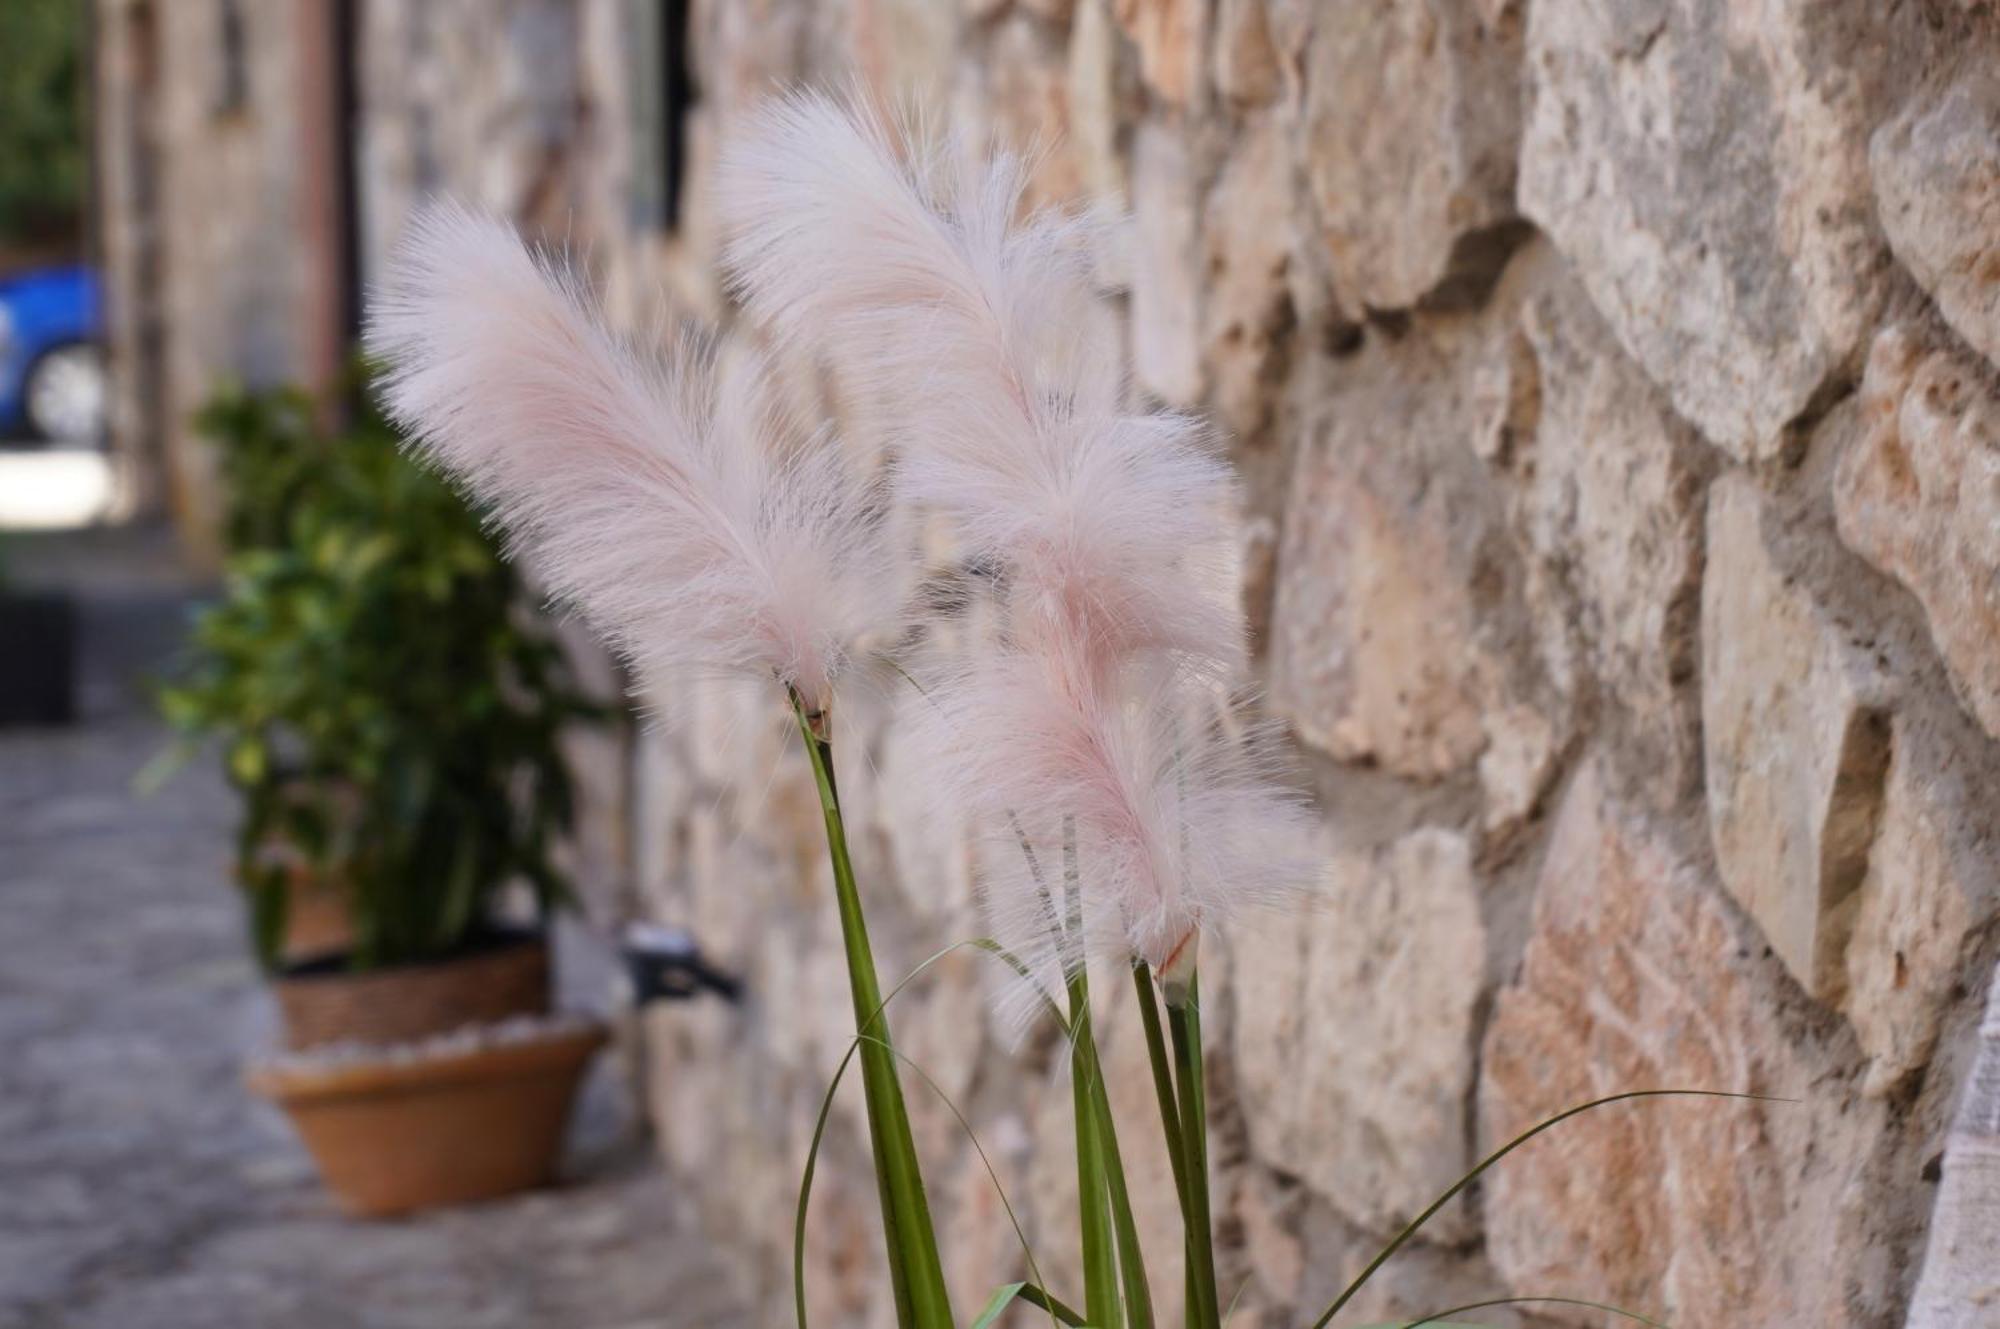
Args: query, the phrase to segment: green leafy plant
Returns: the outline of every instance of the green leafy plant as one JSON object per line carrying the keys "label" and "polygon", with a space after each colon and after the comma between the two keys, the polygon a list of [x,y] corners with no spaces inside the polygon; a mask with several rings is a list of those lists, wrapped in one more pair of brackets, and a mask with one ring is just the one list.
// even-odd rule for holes
{"label": "green leafy plant", "polygon": [[77,0],[10,0],[0,7],[0,240],[37,244],[71,235],[80,220],[88,163],[85,136],[85,5]]}
{"label": "green leafy plant", "polygon": [[400,451],[395,433],[363,405],[353,426],[335,433],[315,428],[312,402],[296,391],[223,395],[202,414],[202,423],[220,445],[231,494],[224,596],[197,618],[185,662],[159,698],[164,717],[188,742],[214,741],[244,805],[237,857],[258,956],[275,965],[284,932],[290,880],[300,874],[338,888],[347,899],[354,936],[350,964],[367,969],[437,958],[466,946],[489,926],[494,895],[512,882],[524,883],[544,911],[562,900],[568,889],[553,852],[573,818],[572,780],[559,742],[566,725],[602,713],[577,687],[562,650],[536,618],[528,594],[474,510]]}

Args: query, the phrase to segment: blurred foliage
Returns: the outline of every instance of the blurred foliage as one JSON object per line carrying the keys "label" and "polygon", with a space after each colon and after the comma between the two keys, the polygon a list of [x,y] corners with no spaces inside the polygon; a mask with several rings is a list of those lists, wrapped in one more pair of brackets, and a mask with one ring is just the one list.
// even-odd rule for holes
{"label": "blurred foliage", "polygon": [[85,103],[85,0],[0,0],[0,239],[35,242],[72,235],[79,224],[88,172]]}
{"label": "blurred foliage", "polygon": [[230,497],[225,596],[199,616],[182,669],[161,695],[162,713],[187,742],[219,741],[229,780],[245,799],[237,858],[259,956],[270,966],[280,957],[292,876],[335,884],[348,898],[355,935],[352,966],[364,969],[441,957],[476,941],[490,924],[493,896],[511,882],[526,882],[545,911],[569,894],[551,853],[573,820],[572,781],[558,741],[567,724],[603,713],[582,694],[564,657],[478,516],[445,484],[405,456],[391,427],[364,405],[352,427],[333,434],[316,428],[313,402],[297,391],[222,395],[201,413],[198,424],[221,444]]}

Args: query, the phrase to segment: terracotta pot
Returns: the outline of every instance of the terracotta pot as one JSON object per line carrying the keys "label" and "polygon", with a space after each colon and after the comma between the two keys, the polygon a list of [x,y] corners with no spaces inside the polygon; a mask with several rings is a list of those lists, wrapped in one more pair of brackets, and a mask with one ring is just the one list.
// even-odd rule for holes
{"label": "terracotta pot", "polygon": [[606,1035],[602,1027],[593,1025],[526,1039],[450,1051],[313,1065],[278,1064],[251,1071],[250,1088],[285,1109],[342,1209],[359,1217],[381,1217],[489,1199],[542,1185],[551,1179],[580,1076]]}
{"label": "terracotta pot", "polygon": [[498,1023],[516,1016],[546,1014],[549,1000],[549,960],[546,939],[537,934],[513,933],[491,938],[479,948],[445,960],[361,973],[348,972],[343,955],[331,956],[291,968],[272,984],[283,1017],[286,1047],[300,1051],[342,1041],[382,1047],[413,1042],[470,1025]]}

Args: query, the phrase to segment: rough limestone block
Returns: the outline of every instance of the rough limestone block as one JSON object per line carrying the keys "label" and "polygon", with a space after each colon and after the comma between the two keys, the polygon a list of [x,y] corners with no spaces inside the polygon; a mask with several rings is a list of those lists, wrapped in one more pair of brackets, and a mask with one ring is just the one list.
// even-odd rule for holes
{"label": "rough limestone block", "polygon": [[1203,355],[1210,383],[1210,401],[1232,435],[1240,440],[1256,434],[1270,418],[1285,362],[1285,339],[1294,324],[1286,278],[1293,243],[1292,230],[1296,208],[1289,137],[1279,121],[1269,116],[1250,122],[1225,162],[1207,200],[1203,233]]}
{"label": "rough limestone block", "polygon": [[[975,142],[990,142],[1024,155],[1031,165],[1027,191],[1028,205],[1073,204],[1085,190],[1087,141],[1072,132],[1069,74],[1041,24],[1026,14],[1014,14],[997,23],[986,46],[984,57],[955,85],[951,111],[951,124]],[[922,105],[912,96],[905,96],[901,103]]]}
{"label": "rough limestone block", "polygon": [[1478,773],[1485,804],[1482,825],[1491,832],[1523,821],[1533,810],[1555,769],[1554,726],[1533,707],[1514,705],[1491,713],[1486,718],[1486,747],[1478,762]]}
{"label": "rough limestone block", "polygon": [[1862,1089],[1869,1094],[1893,1093],[1930,1062],[1939,1040],[1941,1020],[1960,989],[1969,940],[2000,911],[2000,877],[1987,830],[1995,800],[1993,771],[1968,744],[1952,743],[1917,716],[1905,716],[1896,726],[1891,767],[1846,956],[1846,994],[1843,1007],[1870,1062]]}
{"label": "rough limestone block", "polygon": [[1483,714],[1508,697],[1505,663],[1487,632],[1487,619],[1505,597],[1490,558],[1500,514],[1492,485],[1463,441],[1472,431],[1475,413],[1456,349],[1410,338],[1402,346],[1367,350],[1352,362],[1350,377],[1325,397],[1325,414],[1297,449],[1282,526],[1271,632],[1270,705],[1304,740],[1345,761],[1375,763],[1396,774],[1419,779],[1439,779],[1474,762],[1485,745]]}
{"label": "rough limestone block", "polygon": [[1764,524],[1770,520],[1754,482],[1734,474],[1716,482],[1708,508],[1709,559],[1702,595],[1702,709],[1711,835],[1722,880],[1762,928],[1774,951],[1809,992],[1822,999],[1838,998],[1846,982],[1845,950],[1880,811],[1890,752],[1885,683],[1872,654],[1789,576],[1767,544]]}
{"label": "rough limestone block", "polygon": [[1266,0],[1220,0],[1216,16],[1214,75],[1217,88],[1223,95],[1240,104],[1256,105],[1270,102],[1281,88],[1282,72],[1272,34]]}
{"label": "rough limestone block", "polygon": [[1500,360],[1494,417],[1505,422],[1484,432],[1518,479],[1517,518],[1534,558],[1527,594],[1550,670],[1560,678],[1570,660],[1589,672],[1607,705],[1602,715],[1620,763],[1656,804],[1669,805],[1690,787],[1699,762],[1694,688],[1696,606],[1701,563],[1701,444],[1621,348],[1572,277],[1547,263]]}
{"label": "rough limestone block", "polygon": [[1109,9],[1110,0],[1078,0],[1073,18],[1065,71],[1070,122],[1070,154],[1076,159],[1085,195],[1096,203],[1123,209],[1127,203],[1128,177],[1120,138],[1125,109],[1120,92],[1119,65],[1120,36]]}
{"label": "rough limestone block", "polygon": [[1936,92],[1916,97],[1872,137],[1870,158],[1881,221],[1895,255],[1934,299],[1945,317],[1966,341],[1989,359],[2000,363],[2000,78],[1987,66]]}
{"label": "rough limestone block", "polygon": [[[1558,1125],[1486,1176],[1484,1212],[1490,1259],[1517,1295],[1558,1289],[1687,1325],[1811,1325],[1818,1329],[1880,1326],[1894,1305],[1912,1235],[1869,1180],[1890,1123],[1887,1110],[1825,1089],[1839,1080],[1824,1048],[1793,1042],[1782,1014],[1780,974],[1685,851],[1637,806],[1612,796],[1593,760],[1576,775],[1554,820],[1519,980],[1499,994],[1485,1039],[1481,1084],[1482,1152],[1583,1101],[1633,1089],[1685,1086],[1794,1096],[1797,1104],[1646,1100],[1595,1109]],[[1598,1325],[1603,1318],[1578,1311],[1552,1315],[1561,1323]]]}
{"label": "rough limestone block", "polygon": [[1208,4],[1203,0],[1114,0],[1114,13],[1125,32],[1137,46],[1142,76],[1147,86],[1163,101],[1178,106],[1200,101],[1204,94],[1203,74],[1208,50]]}
{"label": "rough limestone block", "polygon": [[1887,267],[1872,215],[1866,148],[1881,43],[1832,39],[1840,7],[1802,0],[1732,5],[1713,0],[1668,0],[1609,6],[1590,0],[1541,0],[1527,7],[1528,110],[1520,166],[1519,205],[1555,239],[1632,355],[1703,434],[1741,459],[1770,457],[1782,443],[1781,431],[1855,355],[1882,301]]}
{"label": "rough limestone block", "polygon": [[1847,545],[1909,588],[1924,605],[1932,636],[1965,703],[1988,733],[2000,737],[2000,554],[2000,399],[1976,362],[1950,352],[1930,352],[1918,332],[1899,324],[1876,338],[1860,393],[1869,429],[1841,460],[1834,487],[1840,536]]}
{"label": "rough limestone block", "polygon": [[[1329,864],[1321,906],[1305,918],[1246,929],[1232,941],[1232,987],[1236,1000],[1234,1044],[1242,1108],[1256,1157],[1301,1178],[1357,1224],[1387,1233],[1414,1216],[1468,1168],[1465,1100],[1471,1087],[1474,1016],[1484,986],[1485,938],[1469,842],[1458,833],[1428,828],[1403,837],[1377,859],[1349,854]],[[1450,1241],[1469,1233],[1468,1214],[1456,1205],[1432,1221],[1431,1235]]]}
{"label": "rough limestone block", "polygon": [[1131,329],[1134,370],[1139,385],[1169,405],[1192,406],[1200,400],[1205,384],[1200,353],[1201,292],[1198,277],[1200,242],[1199,199],[1189,145],[1175,129],[1148,123],[1139,129],[1133,152],[1134,218]]}
{"label": "rough limestone block", "polygon": [[1305,165],[1339,290],[1361,304],[1378,309],[1405,309],[1428,295],[1459,296],[1491,279],[1508,247],[1494,228],[1515,218],[1514,188],[1519,129],[1519,24],[1484,24],[1469,0],[1417,0],[1396,5],[1351,5],[1320,18],[1309,47],[1304,111]]}

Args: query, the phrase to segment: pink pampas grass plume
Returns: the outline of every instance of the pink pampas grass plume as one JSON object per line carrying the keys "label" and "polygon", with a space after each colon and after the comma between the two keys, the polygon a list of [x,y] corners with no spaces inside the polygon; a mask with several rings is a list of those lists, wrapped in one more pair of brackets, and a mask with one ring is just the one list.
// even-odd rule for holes
{"label": "pink pampas grass plume", "polygon": [[[1062,976],[1087,961],[1141,959],[1170,980],[1190,972],[1202,929],[1294,900],[1313,876],[1306,802],[1283,783],[1270,732],[1240,722],[1241,711],[1199,680],[1160,678],[1140,667],[1106,695],[1081,705],[1046,661],[1024,652],[1003,651],[972,663],[931,692],[937,705],[915,708],[918,744],[936,775],[929,792],[941,816],[958,808],[980,827],[981,897],[995,937],[1025,961],[1045,995],[1059,994]],[[1086,903],[1079,937],[1065,899],[1071,873]],[[1001,993],[1011,1014],[1029,1014],[1018,993]]]}
{"label": "pink pampas grass plume", "polygon": [[[1059,635],[1076,667],[1101,674],[1126,655],[1159,649],[1231,669],[1241,657],[1241,624],[1231,602],[1234,551],[1226,521],[1235,504],[1234,480],[1201,424],[1186,415],[1123,413],[1124,381],[1114,358],[1091,332],[1090,240],[1104,220],[1044,211],[1022,217],[1025,172],[1020,158],[998,152],[983,163],[964,144],[897,134],[872,115],[811,94],[770,102],[724,154],[718,194],[728,240],[725,261],[748,306],[787,340],[826,348],[858,395],[887,404],[899,447],[896,488],[906,500],[950,517],[969,560],[1006,566],[1019,629]],[[915,144],[907,164],[896,152],[899,138]]]}
{"label": "pink pampas grass plume", "polygon": [[370,312],[366,348],[389,367],[383,398],[424,455],[482,499],[560,599],[571,602],[649,680],[686,670],[776,679],[822,710],[855,640],[893,614],[894,583],[867,497],[824,441],[779,455],[782,422],[751,375],[717,383],[708,357],[684,342],[663,365],[644,361],[602,328],[578,283],[529,251],[511,228],[448,203],[423,210],[394,254]]}
{"label": "pink pampas grass plume", "polygon": [[720,193],[730,269],[739,292],[786,340],[826,348],[855,389],[890,407],[900,496],[949,518],[969,560],[996,571],[1005,627],[1001,642],[932,692],[932,705],[915,708],[942,812],[968,811],[984,835],[982,889],[996,937],[1025,960],[1045,989],[1092,958],[1144,959],[1175,979],[1191,969],[1199,930],[1308,883],[1301,806],[1273,780],[1269,746],[1197,721],[1241,664],[1241,617],[1233,596],[1233,478],[1198,422],[1176,413],[1127,413],[1115,358],[1090,338],[1089,220],[1023,211],[1021,163],[1002,153],[983,166],[958,143],[919,143],[906,163],[882,122],[817,96],[778,99],[725,155]]}

